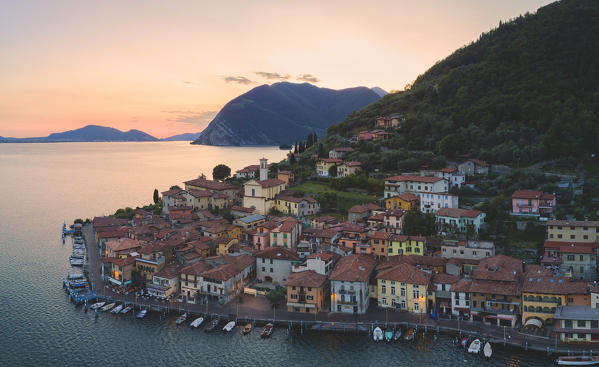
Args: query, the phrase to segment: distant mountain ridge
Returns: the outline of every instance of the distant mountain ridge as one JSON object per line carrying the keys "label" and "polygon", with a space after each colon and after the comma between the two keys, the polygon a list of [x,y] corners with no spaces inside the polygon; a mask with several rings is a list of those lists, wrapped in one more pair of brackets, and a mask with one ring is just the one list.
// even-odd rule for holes
{"label": "distant mountain ridge", "polygon": [[225,105],[193,144],[229,146],[248,145],[267,145],[292,144],[296,141],[304,139],[310,132],[314,132],[323,137],[328,126],[341,121],[349,114],[379,100],[380,96],[374,91],[365,87],[360,87],[337,90],[317,87],[308,83],[299,84],[286,82],[282,82],[269,85],[261,85],[233,99]]}
{"label": "distant mountain ridge", "polygon": [[199,137],[202,133],[203,132],[199,132],[195,133],[185,133],[176,135],[161,139],[161,141],[193,141],[199,138]]}
{"label": "distant mountain ridge", "polygon": [[53,133],[45,137],[20,138],[0,137],[0,142],[9,143],[32,143],[55,142],[128,142],[157,141],[160,140],[142,131],[133,129],[125,132],[114,128],[95,125],[88,125],[81,128],[58,133]]}

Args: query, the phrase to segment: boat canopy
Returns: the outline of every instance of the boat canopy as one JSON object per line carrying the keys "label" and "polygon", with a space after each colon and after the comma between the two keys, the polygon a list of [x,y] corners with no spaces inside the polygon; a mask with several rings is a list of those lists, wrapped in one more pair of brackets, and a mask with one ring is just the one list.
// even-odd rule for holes
{"label": "boat canopy", "polygon": [[530,326],[534,326],[538,328],[542,328],[542,322],[539,320],[534,318],[530,318],[532,319],[527,320],[525,324],[525,327]]}

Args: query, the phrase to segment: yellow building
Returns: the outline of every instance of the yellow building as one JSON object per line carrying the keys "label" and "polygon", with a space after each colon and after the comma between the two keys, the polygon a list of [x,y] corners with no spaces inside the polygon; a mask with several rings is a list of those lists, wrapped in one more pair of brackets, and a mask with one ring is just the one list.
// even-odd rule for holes
{"label": "yellow building", "polygon": [[342,159],[332,158],[320,158],[316,163],[316,174],[319,176],[325,177],[329,177],[329,172],[330,168],[337,165],[342,163]]}
{"label": "yellow building", "polygon": [[423,255],[425,250],[425,246],[426,238],[421,236],[413,236],[397,235],[393,235],[388,242],[388,256],[407,255]]}
{"label": "yellow building", "polygon": [[292,171],[282,170],[277,172],[277,179],[284,181],[287,186],[295,181],[294,173]]}
{"label": "yellow building", "polygon": [[221,237],[215,240],[216,248],[216,252],[217,256],[229,255],[229,251],[230,247],[239,243],[239,240],[235,238],[223,237]]}
{"label": "yellow building", "polygon": [[408,211],[412,209],[416,209],[420,208],[420,200],[418,196],[414,194],[410,193],[404,193],[396,196],[392,196],[385,199],[385,205],[386,209],[402,209]]}
{"label": "yellow building", "polygon": [[279,212],[298,217],[302,217],[316,214],[320,212],[320,205],[317,200],[313,198],[308,196],[304,197],[295,197],[287,195],[277,195],[274,202],[274,206]]}
{"label": "yellow building", "polygon": [[588,294],[587,282],[581,281],[570,281],[570,279],[565,277],[554,277],[548,276],[538,277],[528,276],[524,281],[522,287],[522,325],[526,326],[532,318],[541,321],[543,325],[552,325],[554,321],[554,315],[558,307],[567,305],[571,303],[575,303],[574,300],[579,299],[576,295],[581,295]]}
{"label": "yellow building", "polygon": [[337,177],[348,177],[348,176],[357,174],[358,172],[361,168],[361,163],[356,161],[346,161],[348,162],[344,162],[337,166]]}
{"label": "yellow building", "polygon": [[596,242],[599,237],[599,221],[577,221],[555,220],[549,220],[546,227],[547,235],[547,240],[551,241],[578,242],[583,242],[592,243]]}
{"label": "yellow building", "polygon": [[304,270],[306,271],[295,272],[291,273],[286,283],[287,293],[287,307],[289,312],[317,313],[323,310],[328,310],[328,299],[330,298],[329,283],[326,276],[319,274],[312,270]]}
{"label": "yellow building", "polygon": [[377,281],[378,307],[398,309],[416,313],[427,313],[427,291],[431,279],[431,275],[408,264],[402,263],[380,272],[376,277]]}

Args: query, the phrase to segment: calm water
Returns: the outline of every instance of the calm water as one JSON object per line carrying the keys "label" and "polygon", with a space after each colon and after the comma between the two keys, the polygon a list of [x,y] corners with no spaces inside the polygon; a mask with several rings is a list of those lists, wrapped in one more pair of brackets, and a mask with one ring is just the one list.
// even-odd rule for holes
{"label": "calm water", "polygon": [[176,327],[172,317],[161,321],[158,314],[150,314],[144,320],[102,313],[98,319],[69,302],[61,286],[61,278],[71,270],[67,262],[72,248],[61,244],[59,231],[63,221],[111,213],[120,207],[142,205],[151,202],[154,188],[164,191],[171,185],[196,177],[202,172],[209,176],[215,164],[225,163],[235,170],[256,162],[263,156],[277,162],[286,154],[276,148],[226,148],[195,146],[184,143],[163,143],[132,143],[0,144],[0,347],[0,366],[43,365],[78,366],[85,364],[96,365],[203,365],[220,366],[267,365],[312,366],[330,365],[357,366],[393,365],[398,366],[545,366],[551,361],[542,355],[495,348],[494,358],[488,361],[456,351],[448,337],[411,344],[372,344],[365,335],[316,333],[294,334],[288,340],[283,329],[276,329],[271,340],[261,340],[255,329],[250,336],[217,333],[209,334],[186,327]]}

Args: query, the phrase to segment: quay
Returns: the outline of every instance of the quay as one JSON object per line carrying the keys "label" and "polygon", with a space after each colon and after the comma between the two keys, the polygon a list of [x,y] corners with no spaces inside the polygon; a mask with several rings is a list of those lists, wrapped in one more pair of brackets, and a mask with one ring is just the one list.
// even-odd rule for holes
{"label": "quay", "polygon": [[509,346],[551,354],[580,354],[591,355],[599,350],[593,351],[590,345],[561,345],[557,340],[541,336],[527,334],[511,328],[488,325],[471,321],[465,321],[457,319],[443,319],[433,320],[428,317],[406,312],[387,311],[372,305],[366,314],[360,315],[350,315],[337,313],[323,312],[316,314],[301,314],[287,311],[284,307],[272,307],[265,297],[249,295],[241,295],[237,299],[226,304],[208,303],[193,304],[145,299],[133,294],[119,294],[105,288],[101,273],[101,254],[95,242],[91,224],[83,226],[82,234],[86,248],[86,261],[82,269],[97,300],[119,302],[138,310],[143,309],[160,312],[166,315],[172,313],[179,314],[184,312],[202,317],[235,320],[239,323],[250,322],[257,325],[269,323],[289,328],[300,328],[301,332],[307,329],[342,332],[370,332],[375,326],[416,328],[417,332],[428,332],[445,333],[457,336],[465,335],[486,340],[495,345]]}

